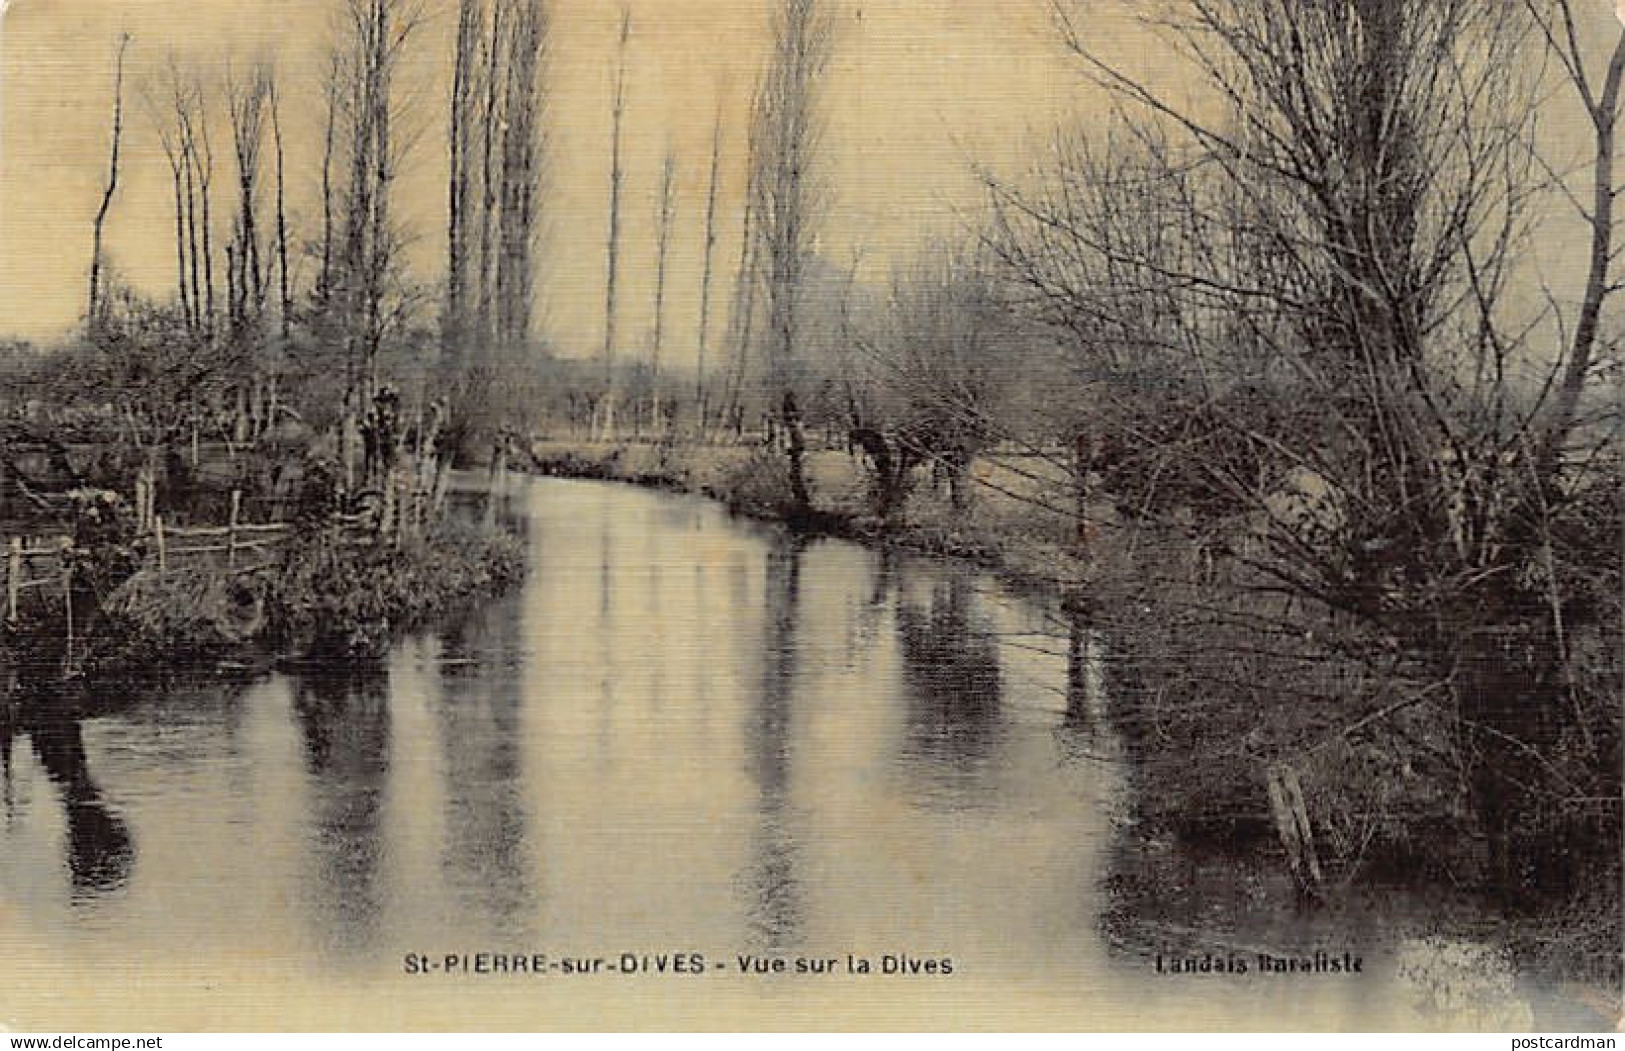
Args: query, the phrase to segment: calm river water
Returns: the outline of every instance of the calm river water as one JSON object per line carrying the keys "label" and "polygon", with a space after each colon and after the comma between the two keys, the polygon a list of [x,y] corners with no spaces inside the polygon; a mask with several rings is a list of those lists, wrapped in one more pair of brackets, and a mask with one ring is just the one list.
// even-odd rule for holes
{"label": "calm river water", "polygon": [[[829,540],[801,541],[700,500],[586,481],[517,481],[510,505],[528,537],[531,570],[521,590],[452,625],[401,641],[379,669],[263,678],[128,700],[96,719],[38,725],[7,742],[0,833],[0,1023],[18,1028],[348,1026],[800,1025],[1341,1028],[1506,1023],[1506,1005],[1556,1011],[1530,982],[1487,968],[1449,971],[1475,944],[1424,940],[1426,918],[1397,895],[1365,907],[1303,909],[1271,868],[1190,856],[1136,833],[1094,642],[1071,639],[1044,607],[971,570]],[[1360,974],[1261,976],[1256,953],[1308,957],[1362,957]],[[1176,961],[1249,961],[1249,974],[1166,974]],[[554,967],[541,975],[478,972],[493,969],[543,953]],[[670,953],[704,974],[624,973],[671,965]]]}

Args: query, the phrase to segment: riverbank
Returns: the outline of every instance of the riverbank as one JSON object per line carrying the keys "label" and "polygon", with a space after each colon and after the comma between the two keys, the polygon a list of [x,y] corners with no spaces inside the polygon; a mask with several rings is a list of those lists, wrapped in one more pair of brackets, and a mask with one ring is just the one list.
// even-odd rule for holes
{"label": "riverbank", "polygon": [[[883,519],[873,513],[866,470],[858,456],[839,449],[808,450],[806,468],[814,506],[801,521],[786,523],[801,531],[878,544],[970,562],[1018,585],[1065,595],[1084,582],[1070,553],[1076,534],[1070,510],[1052,507],[1043,493],[1046,486],[1065,484],[1065,472],[1054,462],[1037,456],[978,461],[973,467],[977,496],[962,508],[954,508],[946,489],[925,483],[912,490],[905,512]],[[779,457],[759,446],[543,441],[532,445],[533,468],[545,476],[610,481],[709,497],[746,516],[768,521],[786,522],[788,484]]]}
{"label": "riverbank", "polygon": [[448,520],[425,534],[400,541],[357,542],[354,533],[330,524],[307,524],[270,561],[238,572],[202,561],[166,569],[142,563],[116,543],[85,551],[80,557],[100,572],[85,570],[71,606],[76,624],[72,650],[66,650],[63,614],[53,604],[34,605],[0,634],[0,663],[22,690],[99,694],[212,666],[269,666],[283,660],[364,661],[378,657],[395,638],[435,618],[504,592],[525,575],[522,540],[502,528]]}

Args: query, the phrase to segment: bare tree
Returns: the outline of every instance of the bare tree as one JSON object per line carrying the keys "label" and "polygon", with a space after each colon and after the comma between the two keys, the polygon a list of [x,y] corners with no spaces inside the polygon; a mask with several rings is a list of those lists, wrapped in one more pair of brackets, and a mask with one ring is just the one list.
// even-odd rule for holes
{"label": "bare tree", "polygon": [[257,216],[258,192],[265,119],[269,101],[274,93],[273,80],[268,64],[256,61],[244,82],[238,82],[229,69],[227,75],[227,102],[238,181],[237,211],[233,226],[236,301],[232,305],[231,314],[234,327],[241,328],[256,323],[263,308],[267,289],[265,267],[261,257],[261,237]]}
{"label": "bare tree", "polygon": [[676,169],[675,155],[668,148],[663,165],[659,197],[659,211],[657,225],[656,281],[654,295],[654,324],[651,348],[651,388],[652,392],[651,427],[656,431],[660,430],[662,414],[660,375],[664,333],[667,266],[671,233],[675,213]]}
{"label": "bare tree", "polygon": [[[722,417],[731,422],[737,434],[742,431],[744,386],[750,363],[750,350],[755,331],[756,313],[756,293],[759,281],[754,203],[755,195],[753,187],[747,191],[741,222],[740,256],[735,278],[732,308],[730,312],[731,358],[724,381]],[[747,177],[754,179],[754,169]]]}
{"label": "bare tree", "polygon": [[773,50],[769,65],[756,91],[751,147],[756,226],[763,263],[770,332],[767,383],[778,405],[789,463],[790,498],[796,513],[806,513],[811,503],[804,466],[805,438],[794,383],[794,364],[797,347],[797,301],[806,261],[812,250],[817,221],[826,204],[824,190],[815,169],[821,131],[820,90],[833,45],[833,21],[825,0],[782,0],[775,8],[772,31]]}
{"label": "bare tree", "polygon": [[211,207],[213,167],[214,163],[209,127],[207,96],[200,82],[194,88],[195,106],[191,117],[186,120],[186,139],[191,145],[197,161],[198,185],[201,207],[201,247],[204,281],[204,329],[212,335],[214,329],[216,313],[213,256]]}
{"label": "bare tree", "polygon": [[187,278],[187,246],[185,236],[185,223],[186,211],[183,193],[184,143],[179,129],[161,110],[150,95],[147,101],[152,120],[159,133],[160,144],[171,170],[173,198],[177,275],[177,294],[184,316],[191,318]]}
{"label": "bare tree", "polygon": [[536,274],[542,186],[546,167],[546,113],[549,10],[544,0],[465,0],[459,7],[448,115],[447,275],[441,327],[446,367],[458,390],[451,432],[460,448],[497,421],[495,365],[529,343],[536,296]]}
{"label": "bare tree", "polygon": [[340,93],[341,54],[336,48],[331,56],[324,87],[326,112],[321,180],[322,218],[321,254],[316,296],[325,304],[330,298],[333,286],[333,244],[334,216],[332,174],[335,148],[335,139],[342,101]]}
{"label": "bare tree", "polygon": [[460,0],[455,42],[448,128],[450,162],[448,182],[448,230],[447,297],[443,327],[448,353],[461,355],[468,332],[473,288],[470,253],[478,188],[475,148],[480,68],[479,60],[484,20],[483,7],[479,0]]}
{"label": "bare tree", "polygon": [[695,399],[696,403],[696,435],[704,436],[707,424],[706,385],[706,356],[709,334],[713,269],[713,256],[716,242],[715,225],[722,136],[722,115],[720,101],[713,131],[704,230],[700,312],[697,351]]}
{"label": "bare tree", "polygon": [[1575,205],[1589,227],[1590,241],[1586,283],[1570,339],[1561,362],[1561,379],[1540,440],[1541,474],[1555,475],[1561,454],[1573,430],[1580,404],[1594,365],[1604,303],[1619,287],[1610,276],[1614,255],[1614,203],[1620,189],[1615,180],[1615,144],[1625,70],[1625,31],[1618,37],[1600,79],[1589,67],[1571,0],[1526,0],[1526,6],[1582,106],[1593,131],[1591,158],[1591,206]]}
{"label": "bare tree", "polygon": [[[1040,251],[1026,257],[1028,283],[1107,356],[1117,352],[1100,335],[1130,333],[1202,396],[1241,346],[1327,407],[1319,420],[1328,430],[1307,460],[1279,466],[1341,477],[1365,538],[1394,553],[1426,547],[1447,530],[1441,450],[1461,461],[1489,456],[1504,437],[1455,410],[1462,400],[1455,364],[1504,354],[1499,294],[1525,212],[1517,168],[1526,152],[1525,122],[1505,107],[1518,32],[1504,12],[1485,13],[1459,1],[1429,6],[1345,0],[1289,11],[1268,0],[1213,0],[1161,23],[1207,74],[1231,111],[1218,121],[1191,115],[1089,51],[1074,23],[1063,20],[1071,44],[1099,80],[1146,118],[1130,132],[1146,145],[1148,171],[1169,222],[1120,222],[1098,207],[1080,219],[1073,212],[1093,204],[1066,186],[1044,206],[1012,209]],[[1110,300],[1076,282],[1080,259],[1117,291]],[[1170,223],[1181,243],[1169,253]],[[1257,478],[1242,487],[1257,498]]]}
{"label": "bare tree", "polygon": [[98,324],[101,314],[101,289],[100,284],[103,267],[103,227],[118,185],[120,147],[123,122],[123,77],[124,61],[130,38],[127,33],[120,37],[115,62],[115,84],[108,179],[99,208],[93,221],[93,242],[87,305],[87,322],[93,330]]}
{"label": "bare tree", "polygon": [[503,60],[505,53],[505,5],[497,2],[492,10],[490,31],[484,44],[483,67],[485,95],[481,124],[481,167],[480,248],[477,322],[480,338],[487,339],[492,330],[496,308],[494,301],[501,231],[497,224],[500,204],[501,125],[504,119]]}
{"label": "bare tree", "polygon": [[202,178],[201,171],[202,165],[193,128],[193,115],[198,107],[196,85],[182,88],[178,72],[173,72],[176,79],[176,121],[179,128],[185,189],[189,287],[187,297],[190,304],[189,313],[193,329],[201,330],[207,325],[200,281],[197,190]]}
{"label": "bare tree", "polygon": [[600,361],[604,371],[604,389],[599,416],[600,436],[613,435],[615,404],[617,398],[615,371],[617,296],[621,226],[620,210],[623,178],[622,161],[622,125],[625,103],[626,55],[632,27],[630,8],[623,4],[621,10],[618,60],[612,106],[612,131],[608,233],[606,241],[607,261],[605,300],[605,332]]}
{"label": "bare tree", "polygon": [[202,164],[198,156],[197,128],[201,121],[201,89],[194,78],[186,76],[172,54],[167,62],[163,90],[166,97],[161,104],[152,92],[146,95],[146,102],[162,148],[171,170],[175,223],[178,299],[187,328],[195,331],[204,325],[204,303],[200,290],[198,261],[197,182]]}
{"label": "bare tree", "polygon": [[[1532,25],[1521,8],[1467,2],[1200,0],[1154,10],[1145,21],[1191,64],[1215,105],[1191,105],[1135,77],[1090,47],[1082,19],[1064,1],[1055,4],[1066,43],[1126,115],[1123,139],[1102,151],[1057,150],[1053,180],[1033,194],[994,187],[1002,234],[993,240],[1032,303],[1068,333],[1100,427],[1077,477],[1101,476],[1121,515],[1187,532],[1219,521],[1234,595],[1203,594],[1207,610],[1229,609],[1230,628],[1270,611],[1310,641],[1294,659],[1359,662],[1381,689],[1317,709],[1318,719],[1258,718],[1249,754],[1268,758],[1264,775],[1290,857],[1314,870],[1299,833],[1336,815],[1306,816],[1295,770],[1337,753],[1347,772],[1349,735],[1409,719],[1436,718],[1463,747],[1460,776],[1503,861],[1507,834],[1530,814],[1585,814],[1610,720],[1570,687],[1561,639],[1572,618],[1552,563],[1552,469],[1521,453],[1543,431],[1548,448],[1568,434],[1591,361],[1608,270],[1613,122],[1625,52],[1618,48],[1599,89],[1585,72],[1559,3],[1535,8],[1535,20],[1577,87],[1598,135],[1591,274],[1554,403],[1542,417],[1517,377],[1541,361],[1540,323],[1508,293],[1540,211],[1529,64],[1520,57]],[[1262,712],[1292,680],[1278,675],[1250,688]],[[1236,636],[1235,665],[1268,666]]]}
{"label": "bare tree", "polygon": [[338,89],[332,97],[341,110],[343,134],[340,141],[348,168],[348,178],[338,217],[341,233],[334,268],[348,350],[349,385],[356,402],[368,401],[377,381],[377,359],[387,330],[401,319],[398,307],[407,305],[398,288],[402,237],[390,211],[394,184],[409,137],[396,136],[395,120],[403,101],[396,84],[408,45],[423,22],[423,10],[418,0],[347,0],[338,25],[337,58]]}
{"label": "bare tree", "polygon": [[[273,140],[276,188],[276,248],[279,290],[279,308],[280,330],[283,340],[289,339],[293,312],[288,261],[288,237],[286,213],[285,160],[280,115],[280,95],[274,77],[270,83],[268,101]],[[210,295],[212,302],[212,283]]]}
{"label": "bare tree", "polygon": [[849,334],[864,352],[868,373],[861,412],[855,390],[848,393],[852,440],[869,457],[875,515],[883,520],[898,512],[914,482],[914,467],[929,466],[946,483],[952,507],[962,512],[969,503],[971,461],[1000,435],[1001,401],[1017,373],[1019,328],[1007,311],[998,279],[987,259],[948,245],[934,245],[893,275],[891,293],[870,334]]}
{"label": "bare tree", "polygon": [[535,293],[535,259],[540,190],[544,163],[543,124],[545,93],[543,81],[548,35],[547,10],[542,0],[514,0],[507,51],[500,205],[501,253],[496,277],[497,335],[509,347],[518,348],[529,340]]}

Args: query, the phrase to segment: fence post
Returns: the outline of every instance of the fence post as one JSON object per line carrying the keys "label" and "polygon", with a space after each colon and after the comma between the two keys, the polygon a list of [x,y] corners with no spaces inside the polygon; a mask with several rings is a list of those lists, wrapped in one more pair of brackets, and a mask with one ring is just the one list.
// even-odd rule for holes
{"label": "fence post", "polygon": [[167,569],[167,547],[162,515],[154,515],[154,534],[155,538],[159,571],[164,573]]}
{"label": "fence post", "polygon": [[8,621],[17,621],[22,567],[22,538],[14,536],[10,538],[8,547],[7,604]]}
{"label": "fence post", "polygon": [[400,548],[407,525],[409,506],[406,501],[404,478],[398,466],[390,470],[388,485],[393,495],[392,499],[394,516],[393,531],[393,543],[396,548]]}
{"label": "fence post", "polygon": [[65,613],[65,624],[63,668],[64,676],[70,675],[73,667],[74,639],[74,629],[71,556],[73,545],[71,537],[64,537],[62,541],[61,554],[62,563],[61,576],[64,593]]}
{"label": "fence post", "polygon": [[422,475],[421,458],[415,458],[412,465],[412,471],[403,478],[403,489],[405,493],[405,524],[414,539],[420,534]]}
{"label": "fence post", "polygon": [[488,529],[495,525],[498,500],[506,496],[507,480],[507,437],[504,433],[498,447],[493,454],[493,460],[488,478],[488,490],[485,511],[485,523]]}
{"label": "fence post", "polygon": [[432,515],[437,522],[443,515],[449,484],[449,456],[445,459],[437,459],[435,466],[435,475],[431,508]]}
{"label": "fence post", "polygon": [[241,490],[233,489],[231,495],[231,502],[227,541],[227,554],[228,568],[234,569],[236,564],[237,529],[239,522],[241,499]]}

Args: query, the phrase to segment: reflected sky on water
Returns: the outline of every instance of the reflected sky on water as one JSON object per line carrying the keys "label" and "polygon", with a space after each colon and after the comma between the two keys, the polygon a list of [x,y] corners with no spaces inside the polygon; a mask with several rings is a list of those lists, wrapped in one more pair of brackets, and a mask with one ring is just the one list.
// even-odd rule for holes
{"label": "reflected sky on water", "polygon": [[[1100,640],[980,572],[739,520],[704,501],[594,482],[518,482],[512,511],[524,521],[532,565],[522,589],[438,629],[402,640],[378,666],[282,672],[246,685],[194,685],[124,703],[91,720],[14,719],[0,723],[0,935],[60,967],[180,957],[212,974],[250,963],[314,983],[310,1003],[357,1010],[365,990],[400,983],[403,954],[491,951],[613,957],[620,953],[695,952],[726,962],[736,953],[953,959],[955,976],[899,986],[886,1003],[949,1026],[960,1013],[1021,1024],[1022,1003],[1081,1029],[1145,1025],[1375,1027],[1415,1020],[1395,1013],[1408,995],[1394,972],[1404,911],[1306,915],[1280,880],[1141,840],[1130,821],[1121,748],[1111,729]],[[1155,957],[1233,949],[1354,951],[1370,960],[1362,977],[1281,982],[1157,975]],[[1214,920],[1213,894],[1117,924],[1115,894],[1148,862],[1190,888],[1210,883],[1249,900],[1247,930]],[[842,1008],[816,988],[756,985],[711,974],[701,1010],[750,1012],[790,995],[815,1025]],[[611,977],[588,989],[551,983],[494,1010],[522,1024],[601,1002],[611,1013],[627,1008]],[[436,987],[404,984],[397,1020],[437,1009]],[[658,1008],[674,980],[623,979]]]}

